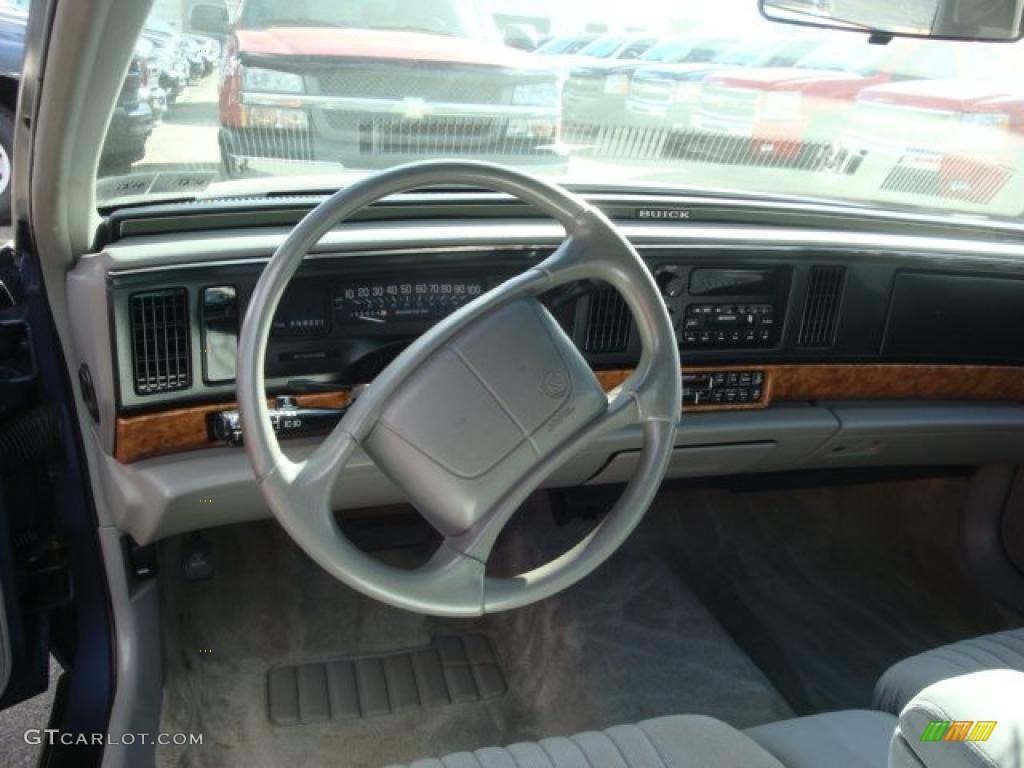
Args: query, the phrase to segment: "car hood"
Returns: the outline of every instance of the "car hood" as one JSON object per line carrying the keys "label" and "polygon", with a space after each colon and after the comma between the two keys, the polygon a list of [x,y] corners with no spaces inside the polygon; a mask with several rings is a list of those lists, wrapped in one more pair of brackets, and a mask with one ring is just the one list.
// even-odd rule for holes
{"label": "car hood", "polygon": [[643,64],[636,60],[608,59],[600,59],[584,58],[584,61],[574,66],[570,73],[574,76],[589,77],[603,76],[616,73],[631,73]]}
{"label": "car hood", "polygon": [[603,61],[602,59],[595,57],[576,54],[547,54],[531,57],[534,64],[563,70],[570,69],[577,66],[581,66]]}
{"label": "car hood", "polygon": [[686,80],[730,68],[730,66],[711,62],[703,62],[697,63],[692,62],[688,63],[666,64],[656,64],[641,66],[636,72],[635,77],[639,79],[675,79]]}
{"label": "car hood", "polygon": [[1024,85],[1009,81],[990,81],[961,79],[936,81],[912,80],[870,87],[861,92],[858,101],[930,109],[960,111],[996,111],[1011,104],[1020,104],[1024,99]]}
{"label": "car hood", "polygon": [[500,44],[426,33],[401,31],[358,29],[273,27],[259,30],[236,30],[234,34],[237,41],[239,53],[270,56],[386,59],[409,61],[425,61],[519,69],[538,69],[536,60],[527,54]]}
{"label": "car hood", "polygon": [[818,87],[840,87],[844,85],[862,84],[869,79],[859,75],[845,72],[792,68],[757,68],[755,69],[738,69],[711,76],[710,81],[717,85],[758,90],[813,90]]}

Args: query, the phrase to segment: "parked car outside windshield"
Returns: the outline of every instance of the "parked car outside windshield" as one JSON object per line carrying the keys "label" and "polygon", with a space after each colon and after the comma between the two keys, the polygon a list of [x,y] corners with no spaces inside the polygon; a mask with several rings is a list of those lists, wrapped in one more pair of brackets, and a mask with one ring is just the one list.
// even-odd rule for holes
{"label": "parked car outside windshield", "polygon": [[[884,46],[869,43],[866,35],[779,25],[760,17],[755,0],[721,0],[712,7],[696,2],[577,0],[512,8],[503,0],[204,0],[190,4],[157,3],[143,31],[148,95],[152,93],[153,129],[141,150],[114,152],[124,161],[100,168],[96,195],[104,209],[146,201],[338,187],[380,168],[431,158],[469,158],[503,163],[570,184],[667,189],[709,188],[998,217],[1019,217],[1024,206],[1024,112],[1011,76],[1024,62],[1022,45],[897,39]],[[516,49],[525,33],[549,41],[533,52]],[[936,135],[944,141],[923,143],[920,137]]]}

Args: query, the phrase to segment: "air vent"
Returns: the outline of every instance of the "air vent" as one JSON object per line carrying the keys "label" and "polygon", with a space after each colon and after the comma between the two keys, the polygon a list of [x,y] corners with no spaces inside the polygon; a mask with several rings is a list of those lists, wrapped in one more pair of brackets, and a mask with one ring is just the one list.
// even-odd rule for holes
{"label": "air vent", "polygon": [[798,347],[827,348],[834,346],[838,323],[839,311],[845,279],[845,267],[837,266],[815,266],[811,268],[805,304],[798,337]]}
{"label": "air vent", "polygon": [[588,308],[586,331],[584,342],[584,352],[594,354],[606,354],[626,351],[631,325],[631,316],[627,306],[618,292],[611,288],[600,288],[591,295]]}
{"label": "air vent", "polygon": [[183,287],[133,295],[130,300],[130,313],[133,359],[134,389],[139,396],[188,388],[191,383],[191,349],[189,327],[187,292]]}

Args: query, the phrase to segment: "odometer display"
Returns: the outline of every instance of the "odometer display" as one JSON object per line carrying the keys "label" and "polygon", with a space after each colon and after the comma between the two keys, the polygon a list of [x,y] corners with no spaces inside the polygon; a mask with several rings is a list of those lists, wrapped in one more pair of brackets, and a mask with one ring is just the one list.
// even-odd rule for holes
{"label": "odometer display", "polygon": [[336,322],[344,324],[379,324],[414,321],[436,322],[482,294],[485,288],[481,280],[449,279],[433,279],[402,281],[370,281],[336,284],[333,299]]}

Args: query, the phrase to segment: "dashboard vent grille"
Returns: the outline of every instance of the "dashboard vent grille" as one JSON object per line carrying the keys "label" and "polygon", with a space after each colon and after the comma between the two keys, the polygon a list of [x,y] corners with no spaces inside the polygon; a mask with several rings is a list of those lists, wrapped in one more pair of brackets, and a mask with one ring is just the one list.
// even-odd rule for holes
{"label": "dashboard vent grille", "polygon": [[183,389],[191,385],[191,349],[189,327],[187,292],[183,287],[133,295],[130,299],[130,309],[134,386],[138,396]]}
{"label": "dashboard vent grille", "polygon": [[586,330],[584,342],[584,352],[594,354],[606,354],[626,351],[631,327],[631,316],[625,301],[613,288],[601,288],[591,294],[588,308]]}
{"label": "dashboard vent grille", "polygon": [[805,303],[797,342],[799,347],[824,348],[832,347],[835,343],[841,299],[845,281],[845,267],[837,266],[815,266],[811,268]]}

